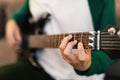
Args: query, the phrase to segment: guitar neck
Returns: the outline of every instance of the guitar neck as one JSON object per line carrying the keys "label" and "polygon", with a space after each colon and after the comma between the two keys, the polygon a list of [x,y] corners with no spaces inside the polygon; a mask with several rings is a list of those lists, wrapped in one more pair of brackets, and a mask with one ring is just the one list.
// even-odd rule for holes
{"label": "guitar neck", "polygon": [[[64,34],[48,35],[33,35],[29,36],[28,43],[29,43],[28,46],[30,48],[58,48],[60,44],[64,37],[68,36],[70,34],[74,37],[69,41],[76,40],[79,42],[82,42],[84,46],[85,49],[91,48],[93,50],[97,50],[95,49],[100,50],[120,50],[120,37],[117,35],[111,35],[107,32],[95,33],[97,32],[82,32],[78,33],[72,33]],[[76,46],[73,48],[77,48]]]}
{"label": "guitar neck", "polygon": [[[69,34],[73,35],[73,38],[69,41],[76,40],[79,42],[81,42],[79,41],[83,42],[85,48],[89,48],[88,41],[89,43],[89,33],[87,32],[83,33],[75,33],[63,34],[49,35],[37,35],[29,36],[29,47],[35,48],[33,47],[40,48],[58,48],[63,38],[69,35]],[[76,47],[77,46],[73,47],[76,48]]]}

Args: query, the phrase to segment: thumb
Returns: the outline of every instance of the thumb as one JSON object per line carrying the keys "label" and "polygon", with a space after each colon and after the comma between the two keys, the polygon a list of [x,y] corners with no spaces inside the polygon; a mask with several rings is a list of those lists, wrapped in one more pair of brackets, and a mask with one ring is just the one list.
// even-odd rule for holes
{"label": "thumb", "polygon": [[22,41],[21,34],[18,28],[15,33],[15,37],[17,44],[15,45],[19,46],[20,46],[20,45]]}
{"label": "thumb", "polygon": [[78,50],[79,60],[81,61],[85,61],[86,59],[86,54],[82,43],[80,41],[78,44]]}

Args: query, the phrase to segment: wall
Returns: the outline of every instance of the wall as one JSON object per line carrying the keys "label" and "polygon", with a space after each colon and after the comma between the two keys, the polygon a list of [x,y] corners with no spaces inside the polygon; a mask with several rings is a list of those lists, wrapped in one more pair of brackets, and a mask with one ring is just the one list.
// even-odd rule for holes
{"label": "wall", "polygon": [[[4,32],[5,23],[11,16],[11,14],[17,10],[18,10],[19,7],[23,4],[24,0],[0,0],[0,37],[2,36],[3,38]],[[14,49],[9,48],[6,44],[5,41],[4,41],[0,38],[0,66],[7,65],[5,64],[15,63],[13,62],[17,61],[17,55]]]}

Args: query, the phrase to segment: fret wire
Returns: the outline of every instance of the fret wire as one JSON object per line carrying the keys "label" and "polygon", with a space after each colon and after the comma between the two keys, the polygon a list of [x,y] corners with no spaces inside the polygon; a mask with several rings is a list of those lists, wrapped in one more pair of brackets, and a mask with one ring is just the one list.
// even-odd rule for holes
{"label": "fret wire", "polygon": [[54,39],[55,43],[54,41],[54,47],[56,47],[56,36],[58,35],[54,35]]}
{"label": "fret wire", "polygon": [[48,35],[50,40],[50,44],[49,44],[51,48],[51,39],[50,35]]}
{"label": "fret wire", "polygon": [[46,40],[47,42],[47,47],[49,47],[50,43],[50,39],[48,35]]}
{"label": "fret wire", "polygon": [[61,39],[64,39],[65,35],[66,34],[63,34],[63,38]]}
{"label": "fret wire", "polygon": [[46,40],[49,40],[48,47],[49,47],[51,42],[50,41],[50,36],[48,34],[48,39]]}
{"label": "fret wire", "polygon": [[74,41],[76,37],[76,33],[74,33]]}
{"label": "fret wire", "polygon": [[59,47],[59,35],[57,35],[57,42],[56,45],[57,43],[56,47]]}
{"label": "fret wire", "polygon": [[53,35],[53,47],[55,47],[55,41],[54,43],[55,39],[55,35]]}
{"label": "fret wire", "polygon": [[57,47],[57,38],[56,40],[57,36],[59,35],[55,36],[56,38],[55,37],[56,42],[55,40],[56,44],[55,42],[55,47]]}
{"label": "fret wire", "polygon": [[51,34],[51,47],[53,47],[53,36]]}
{"label": "fret wire", "polygon": [[59,35],[59,46],[62,40],[61,39],[61,35]]}
{"label": "fret wire", "polygon": [[58,39],[57,41],[58,37],[58,34],[56,37],[57,39],[56,40],[56,47],[58,47]]}
{"label": "fret wire", "polygon": [[54,42],[54,39],[52,34],[52,47],[54,47],[54,43],[53,45]]}
{"label": "fret wire", "polygon": [[49,34],[50,43],[50,47],[52,47],[51,44],[51,40],[52,40],[50,35]]}
{"label": "fret wire", "polygon": [[59,34],[58,36],[58,46],[59,46],[61,41],[60,36]]}
{"label": "fret wire", "polygon": [[56,45],[56,38],[55,40],[56,35],[53,35],[54,37],[53,41],[54,40],[53,42],[54,46],[53,47],[57,46]]}
{"label": "fret wire", "polygon": [[[45,41],[47,42],[48,35],[47,37],[44,36]],[[43,46],[47,47],[47,43],[43,43],[46,45]]]}
{"label": "fret wire", "polygon": [[[42,38],[46,40],[46,36],[42,36],[44,37]],[[44,43],[44,47],[46,46],[46,43]],[[44,40],[42,41],[44,42]]]}
{"label": "fret wire", "polygon": [[49,35],[50,41],[50,48],[51,46],[51,35]]}
{"label": "fret wire", "polygon": [[58,37],[58,34],[56,37],[56,47],[59,47],[57,46],[58,44],[58,39],[57,41]]}
{"label": "fret wire", "polygon": [[55,49],[56,45],[56,35],[54,35],[53,44],[55,45],[53,46]]}
{"label": "fret wire", "polygon": [[54,46],[53,41],[54,37],[53,39],[53,34],[52,37],[52,48]]}
{"label": "fret wire", "polygon": [[64,37],[60,35],[60,43],[61,43]]}
{"label": "fret wire", "polygon": [[[45,36],[41,36],[43,40],[44,37]],[[44,43],[43,48],[45,45]],[[41,44],[43,44],[42,42]]]}
{"label": "fret wire", "polygon": [[81,33],[81,37],[80,40],[81,38],[80,42],[82,42],[83,37],[82,39],[83,33]]}

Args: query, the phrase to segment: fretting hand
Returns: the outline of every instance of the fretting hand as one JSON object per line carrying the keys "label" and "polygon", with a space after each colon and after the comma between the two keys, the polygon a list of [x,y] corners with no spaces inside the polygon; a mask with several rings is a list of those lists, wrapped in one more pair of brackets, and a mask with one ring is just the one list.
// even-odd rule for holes
{"label": "fretting hand", "polygon": [[[78,40],[70,41],[70,42],[68,41],[72,39],[72,35],[68,35],[70,36],[65,37],[62,41],[59,47],[61,53],[64,60],[68,62],[70,64],[76,69],[82,71],[86,71],[88,68],[89,70],[89,68],[91,64],[91,50],[89,49],[84,49],[83,45],[80,41],[78,44],[77,43],[77,41]],[[77,44],[77,51],[75,54],[72,50],[73,48],[76,44]]]}

